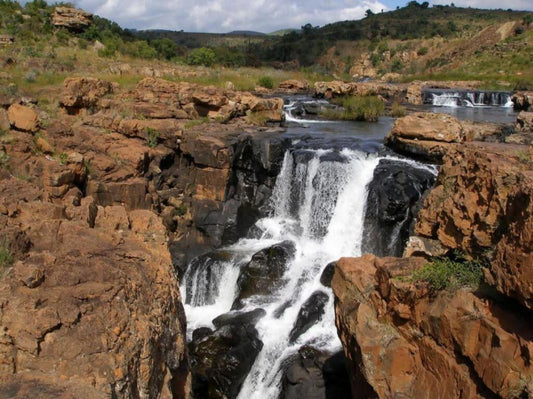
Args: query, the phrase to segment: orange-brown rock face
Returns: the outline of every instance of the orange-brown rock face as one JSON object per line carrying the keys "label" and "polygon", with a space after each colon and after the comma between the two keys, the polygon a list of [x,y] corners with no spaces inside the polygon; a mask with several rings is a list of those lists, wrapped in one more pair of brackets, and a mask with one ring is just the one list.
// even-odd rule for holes
{"label": "orange-brown rock face", "polygon": [[385,144],[400,153],[413,157],[433,162],[441,163],[445,154],[453,150],[457,144],[468,141],[481,140],[501,134],[501,126],[496,124],[461,121],[449,115],[444,114],[428,113],[419,112],[397,119],[392,129],[385,139]]}
{"label": "orange-brown rock face", "polygon": [[531,355],[533,344],[531,319],[522,313],[513,311],[490,299],[483,299],[464,289],[453,293],[444,291],[432,296],[424,285],[416,286],[402,278],[423,265],[426,260],[419,258],[377,258],[371,254],[359,258],[344,258],[337,262],[332,284],[335,296],[336,324],[352,369],[352,390],[354,397],[405,398],[430,398],[529,397],[533,391]]}
{"label": "orange-brown rock face", "polygon": [[12,267],[5,264],[0,281],[1,324],[0,351],[0,397],[17,397],[114,397],[121,398],[142,397],[185,398],[187,382],[187,361],[184,318],[177,279],[174,274],[167,244],[167,234],[159,216],[148,210],[126,211],[124,207],[97,207],[90,196],[75,205],[68,201],[51,203],[41,189],[28,182],[4,175],[0,181],[0,220],[1,230],[15,258]]}
{"label": "orange-brown rock face", "polygon": [[477,255],[488,255],[491,260],[491,267],[486,276],[488,281],[504,294],[515,298],[528,308],[533,309],[533,217],[533,151],[531,147],[483,143],[468,143],[449,153],[440,172],[437,185],[427,198],[418,220],[415,230],[417,234],[430,238],[438,239],[446,248],[458,249]]}
{"label": "orange-brown rock face", "polygon": [[82,10],[70,7],[56,7],[52,16],[52,24],[57,27],[62,27],[70,29],[76,31],[82,30],[92,24],[92,14],[89,13]]}

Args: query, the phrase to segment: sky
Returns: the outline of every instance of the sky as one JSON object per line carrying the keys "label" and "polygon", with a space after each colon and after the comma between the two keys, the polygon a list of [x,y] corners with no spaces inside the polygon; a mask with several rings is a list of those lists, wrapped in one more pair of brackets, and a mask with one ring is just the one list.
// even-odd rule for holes
{"label": "sky", "polygon": [[[250,30],[268,33],[284,28],[298,28],[310,22],[313,26],[322,26],[328,23],[346,20],[360,19],[364,17],[365,11],[369,9],[376,13],[405,6],[408,0],[278,0],[70,0],[77,7],[119,23],[123,28],[142,29],[158,29],[181,30],[192,32],[202,32],[223,33],[235,30]],[[427,0],[431,4],[449,4],[453,1],[457,7],[499,8],[533,11],[533,0],[459,0]]]}

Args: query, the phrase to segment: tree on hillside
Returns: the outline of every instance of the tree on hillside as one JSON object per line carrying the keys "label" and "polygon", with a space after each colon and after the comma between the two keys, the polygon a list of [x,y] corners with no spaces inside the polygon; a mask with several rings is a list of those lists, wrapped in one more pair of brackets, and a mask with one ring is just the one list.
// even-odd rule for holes
{"label": "tree on hillside", "polygon": [[365,13],[365,15],[367,18],[372,16],[375,14],[371,11],[373,10],[367,9]]}

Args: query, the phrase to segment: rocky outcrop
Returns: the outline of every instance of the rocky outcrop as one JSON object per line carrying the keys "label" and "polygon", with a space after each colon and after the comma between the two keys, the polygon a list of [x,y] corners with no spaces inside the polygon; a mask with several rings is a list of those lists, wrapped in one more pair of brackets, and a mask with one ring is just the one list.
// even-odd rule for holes
{"label": "rocky outcrop", "polygon": [[352,82],[348,83],[340,81],[332,81],[330,82],[316,82],[314,86],[314,93],[316,97],[325,98],[330,98],[349,95],[355,96],[356,95],[364,96],[373,95],[379,95],[387,99],[400,98],[404,97],[405,87],[401,85],[389,84],[385,83],[369,82],[360,83]]}
{"label": "rocky outcrop", "polygon": [[427,198],[419,216],[415,232],[421,236],[437,239],[447,248],[461,250],[477,256],[486,255],[491,261],[491,265],[486,274],[487,281],[504,294],[513,297],[529,309],[533,309],[533,227],[533,163],[533,151],[532,147],[483,143],[469,143],[458,147],[447,155],[435,188]]}
{"label": "rocky outcrop", "polygon": [[531,91],[521,91],[514,94],[513,93],[512,100],[514,105],[514,109],[517,110],[522,110],[526,111],[530,108],[533,103],[533,92]]}
{"label": "rocky outcrop", "polygon": [[271,293],[279,286],[281,278],[286,270],[287,262],[294,256],[295,248],[293,243],[288,240],[264,249],[253,255],[249,263],[242,267],[239,276],[237,283],[239,288],[239,293],[232,308],[236,309],[241,308],[244,304],[244,300],[254,295],[263,295]]}
{"label": "rocky outcrop", "polygon": [[63,27],[73,31],[81,31],[88,27],[92,24],[92,14],[89,13],[82,10],[71,7],[56,7],[52,16],[52,24],[56,27]]}
{"label": "rocky outcrop", "polygon": [[78,114],[83,110],[87,110],[94,112],[98,107],[100,99],[106,95],[113,92],[113,85],[109,82],[95,78],[83,77],[85,78],[67,78],[64,82],[64,90],[63,95],[60,101],[60,105],[66,109],[69,114]]}
{"label": "rocky outcrop", "polygon": [[528,397],[533,391],[530,357],[533,341],[530,333],[532,326],[528,316],[492,299],[478,297],[464,288],[455,292],[441,291],[435,295],[430,293],[425,285],[418,285],[408,282],[410,274],[426,262],[423,258],[377,258],[371,254],[358,258],[345,258],[338,260],[332,285],[335,296],[336,323],[346,354],[350,361],[352,390],[354,397],[379,398],[407,397],[412,398],[427,398]]}
{"label": "rocky outcrop", "polygon": [[279,399],[298,399],[302,398],[311,399],[325,399],[329,398],[342,399],[352,399],[349,381],[345,366],[345,359],[344,354],[340,352],[332,355],[328,353],[320,351],[310,346],[303,346],[293,355],[284,361],[282,367],[283,372],[281,393]]}
{"label": "rocky outcrop", "polygon": [[185,321],[178,284],[173,272],[165,228],[157,215],[147,210],[126,211],[124,207],[98,207],[90,197],[82,199],[65,196],[63,201],[49,202],[44,191],[33,184],[17,178],[4,176],[0,181],[0,225],[14,259],[11,265],[3,263],[3,275],[0,280],[1,324],[0,353],[0,396],[15,397],[35,396],[50,397],[60,394],[66,397],[167,398],[184,397],[188,389],[187,352],[185,342]]}
{"label": "rocky outcrop", "polygon": [[278,90],[283,92],[295,94],[293,93],[305,93],[309,91],[310,87],[308,82],[306,81],[302,81],[294,79],[291,79],[280,82],[278,86]]}
{"label": "rocky outcrop", "polygon": [[446,114],[428,113],[418,112],[397,119],[392,129],[385,139],[385,145],[402,154],[426,161],[441,163],[444,155],[455,148],[456,144],[476,140],[484,141],[497,140],[502,134],[502,127],[496,124],[482,123],[476,123],[465,121],[460,121],[456,118]]}
{"label": "rocky outcrop", "polygon": [[221,399],[225,398],[232,399],[236,398],[244,381],[263,345],[258,337],[258,333],[254,326],[259,318],[255,317],[248,319],[241,317],[237,322],[232,318],[217,322],[218,328],[214,331],[203,329],[195,330],[190,346],[192,377],[192,391],[195,399]]}

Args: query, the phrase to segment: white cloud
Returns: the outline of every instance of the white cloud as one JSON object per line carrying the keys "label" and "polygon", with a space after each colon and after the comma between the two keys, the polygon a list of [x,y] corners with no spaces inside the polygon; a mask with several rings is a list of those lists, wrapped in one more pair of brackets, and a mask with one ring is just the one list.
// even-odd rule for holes
{"label": "white cloud", "polygon": [[227,32],[233,30],[251,30],[265,32],[286,28],[298,28],[307,23],[314,25],[322,25],[336,21],[363,18],[367,9],[378,12],[389,8],[379,0],[297,0],[290,2],[279,0],[174,0],[159,1],[137,0],[76,0],[76,6],[119,23],[123,27],[143,29],[155,28],[177,30],[209,32]]}

